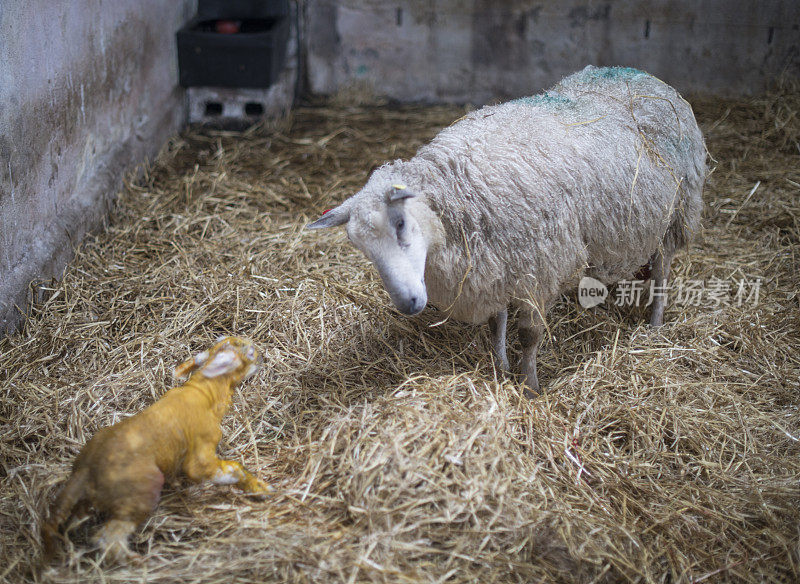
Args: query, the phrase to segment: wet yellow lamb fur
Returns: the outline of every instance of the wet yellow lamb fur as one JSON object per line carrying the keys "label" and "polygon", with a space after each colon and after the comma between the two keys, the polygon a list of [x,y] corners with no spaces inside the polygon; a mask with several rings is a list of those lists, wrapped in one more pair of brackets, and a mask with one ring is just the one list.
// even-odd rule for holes
{"label": "wet yellow lamb fur", "polygon": [[183,385],[170,390],[158,401],[141,412],[112,426],[101,429],[83,448],[74,463],[72,473],[52,506],[49,518],[41,529],[46,557],[51,557],[60,525],[74,515],[86,515],[92,509],[106,515],[108,520],[96,535],[95,541],[110,559],[121,560],[134,556],[127,547],[127,538],[157,507],[165,477],[184,475],[194,482],[210,480],[218,484],[233,484],[249,494],[265,495],[269,488],[265,483],[246,470],[239,462],[219,459],[215,453],[221,436],[220,423],[230,406],[233,389],[258,369],[262,357],[250,342],[236,337],[221,338],[211,349],[183,363],[174,370],[179,377],[197,370]]}

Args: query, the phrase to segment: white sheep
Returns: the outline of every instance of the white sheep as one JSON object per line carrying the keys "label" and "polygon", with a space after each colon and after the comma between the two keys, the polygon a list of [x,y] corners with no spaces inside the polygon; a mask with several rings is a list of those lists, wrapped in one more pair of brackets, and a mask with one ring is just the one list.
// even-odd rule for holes
{"label": "white sheep", "polygon": [[[496,359],[507,370],[506,325],[509,306],[520,307],[521,369],[531,390],[539,391],[536,363],[546,312],[564,291],[574,290],[583,275],[610,284],[630,277],[649,261],[656,292],[665,292],[674,251],[685,245],[700,221],[707,150],[690,106],[672,87],[645,73],[631,68],[588,68],[566,78],[546,93],[476,110],[442,131],[410,160],[390,162],[375,170],[362,190],[308,226],[315,229],[345,224],[350,241],[374,263],[395,306],[409,316],[422,311],[428,301],[455,319],[473,323],[489,322]],[[654,294],[650,325],[662,325],[665,293]]]}

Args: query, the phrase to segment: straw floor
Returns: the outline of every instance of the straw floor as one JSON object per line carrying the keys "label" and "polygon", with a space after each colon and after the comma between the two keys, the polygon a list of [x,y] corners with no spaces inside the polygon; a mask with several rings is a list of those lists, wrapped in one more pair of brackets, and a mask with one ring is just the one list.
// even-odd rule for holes
{"label": "straw floor", "polygon": [[[394,311],[373,267],[349,245],[341,230],[307,232],[302,226],[362,186],[372,166],[413,152],[465,111],[460,107],[301,107],[286,124],[239,133],[190,131],[173,139],[142,177],[125,186],[106,231],[84,241],[61,282],[45,285],[23,332],[0,342],[0,580],[71,582],[800,582],[800,277],[797,272],[800,235],[800,99],[797,86],[786,85],[753,100],[692,99],[717,167],[707,182],[704,230],[676,260],[675,276],[725,292],[718,307],[708,293],[701,304],[670,302],[663,329],[648,330],[645,309],[579,307],[573,294],[556,307],[539,361],[544,394],[531,402],[522,397],[519,382],[494,371],[486,328],[445,321],[433,309],[409,319]],[[240,388],[224,426],[221,454],[241,460],[276,489],[266,501],[253,500],[228,487],[168,484],[156,512],[131,540],[144,561],[131,566],[103,566],[90,544],[98,519],[72,525],[53,563],[39,567],[39,523],[80,448],[95,431],[146,407],[174,383],[171,368],[226,332],[253,338],[265,353],[265,368]],[[734,299],[739,283],[760,279],[759,298]]]}

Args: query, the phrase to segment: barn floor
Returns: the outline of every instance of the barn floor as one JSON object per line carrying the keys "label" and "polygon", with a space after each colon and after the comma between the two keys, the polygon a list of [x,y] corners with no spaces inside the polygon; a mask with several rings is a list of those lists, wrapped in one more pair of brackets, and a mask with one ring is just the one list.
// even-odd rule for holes
{"label": "barn floor", "polygon": [[[61,282],[46,286],[23,332],[0,342],[0,550],[0,580],[70,582],[721,582],[787,582],[800,580],[800,277],[797,270],[800,233],[800,94],[796,86],[786,86],[749,101],[692,100],[717,166],[707,185],[704,230],[674,266],[677,278],[702,284],[699,306],[688,296],[671,300],[663,329],[647,329],[645,311],[612,306],[583,311],[570,296],[551,315],[549,336],[539,360],[545,395],[531,402],[522,398],[518,382],[494,372],[485,328],[445,321],[432,309],[411,320],[394,312],[374,270],[338,230],[311,233],[302,226],[361,186],[374,165],[412,152],[465,111],[461,108],[301,107],[288,124],[241,133],[190,132],[173,139],[142,179],[125,186],[106,232],[85,241]],[[98,520],[74,524],[51,566],[37,565],[41,517],[80,448],[95,431],[147,406],[173,384],[171,369],[225,332],[251,337],[266,352],[264,369],[240,388],[225,424],[220,453],[243,461],[276,489],[267,501],[253,500],[227,487],[172,485],[165,488],[161,505],[131,542],[143,561],[131,566],[103,567],[89,545]]]}

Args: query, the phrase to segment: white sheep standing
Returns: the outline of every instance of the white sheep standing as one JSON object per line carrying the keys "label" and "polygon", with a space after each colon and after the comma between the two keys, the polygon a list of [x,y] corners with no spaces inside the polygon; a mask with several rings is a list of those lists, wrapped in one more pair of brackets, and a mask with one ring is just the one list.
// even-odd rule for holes
{"label": "white sheep standing", "polygon": [[455,319],[473,323],[489,322],[496,359],[507,370],[506,327],[509,306],[520,308],[519,336],[523,349],[521,368],[529,388],[538,392],[537,353],[545,328],[545,313],[564,291],[575,289],[582,275],[610,284],[630,277],[649,261],[655,288],[650,325],[662,325],[670,263],[676,251],[687,243],[700,221],[707,152],[690,105],[670,86],[647,74],[632,68],[588,68],[566,78],[546,93],[476,110],[445,129],[408,161],[394,161],[375,170],[362,190],[308,226],[315,229],[345,224],[350,241],[374,263],[395,306],[409,316],[422,311],[428,301]]}

